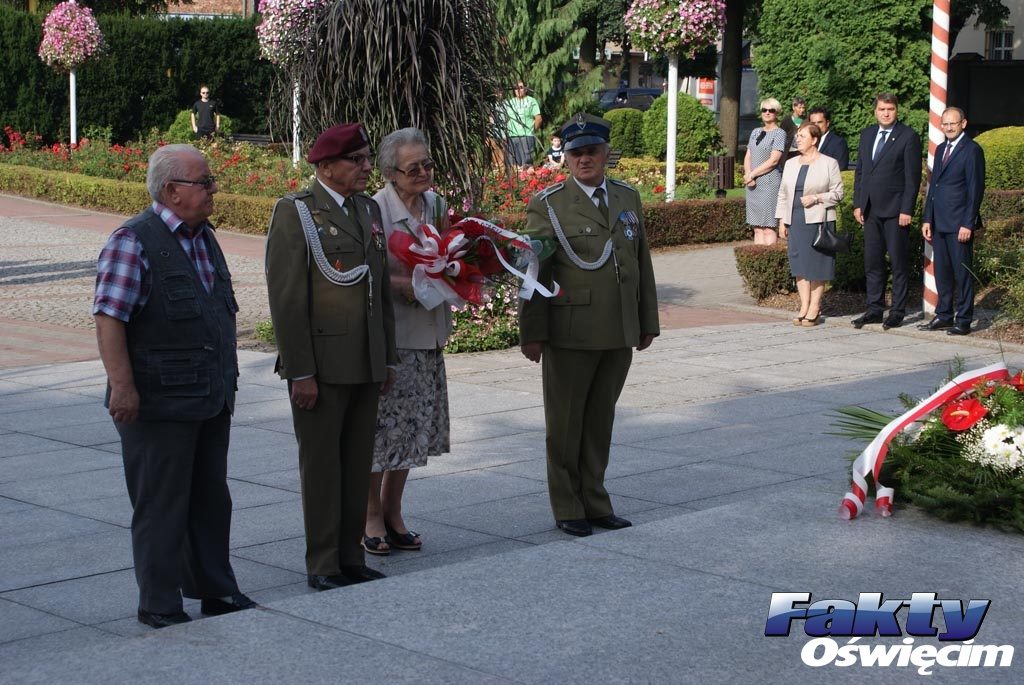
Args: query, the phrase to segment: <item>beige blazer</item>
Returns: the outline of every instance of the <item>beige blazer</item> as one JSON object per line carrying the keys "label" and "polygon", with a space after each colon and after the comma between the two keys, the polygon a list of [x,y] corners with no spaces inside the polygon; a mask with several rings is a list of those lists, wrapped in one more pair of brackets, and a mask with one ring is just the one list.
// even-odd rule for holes
{"label": "beige blazer", "polygon": [[[452,330],[452,317],[450,307],[444,303],[428,311],[415,300],[411,301],[395,289],[392,294],[395,320],[396,343],[397,349],[412,349],[417,350],[443,348]],[[405,231],[405,226],[413,227],[420,221],[411,215],[390,182],[372,197],[380,207],[384,230],[389,239],[394,230]],[[442,198],[429,190],[423,194],[429,221],[433,221],[438,208],[447,216],[447,209]],[[389,274],[411,277],[411,268],[400,261],[389,251],[388,256]]]}
{"label": "beige blazer", "polygon": [[[835,208],[843,198],[844,189],[838,164],[834,158],[819,153],[818,159],[811,163],[804,183],[803,196],[812,195],[816,197],[817,203],[805,208],[805,219],[808,225],[837,219]],[[792,223],[792,210],[795,187],[801,164],[799,156],[786,161],[779,192],[775,216],[788,226]]]}

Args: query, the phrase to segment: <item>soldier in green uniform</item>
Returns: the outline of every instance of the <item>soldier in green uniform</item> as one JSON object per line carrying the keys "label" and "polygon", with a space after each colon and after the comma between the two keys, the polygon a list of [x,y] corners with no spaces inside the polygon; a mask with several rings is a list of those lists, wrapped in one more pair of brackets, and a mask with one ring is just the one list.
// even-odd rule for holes
{"label": "soldier in green uniform", "polygon": [[306,561],[309,586],[322,590],[384,577],[366,566],[362,542],[379,393],[390,390],[397,358],[385,239],[378,205],[364,193],[374,160],[365,130],[360,124],[342,124],[328,129],[319,136],[306,158],[316,166],[316,179],[306,191],[284,197],[275,204],[267,239],[266,271],[272,319],[279,352],[276,370],[288,382],[295,434],[297,438],[306,540]]}
{"label": "soldier in green uniform", "polygon": [[608,121],[580,113],[563,126],[561,135],[571,179],[545,189],[528,203],[527,230],[533,236],[556,242],[556,251],[541,264],[539,281],[549,286],[555,281],[561,288],[557,296],[549,299],[537,295],[522,304],[520,314],[520,349],[529,360],[542,363],[549,497],[558,528],[573,536],[591,535],[593,526],[614,529],[631,526],[629,521],[615,515],[603,480],[608,461],[616,402],[622,390],[632,358],[632,349],[645,350],[659,333],[656,291],[639,194],[628,184],[605,177],[610,126]]}

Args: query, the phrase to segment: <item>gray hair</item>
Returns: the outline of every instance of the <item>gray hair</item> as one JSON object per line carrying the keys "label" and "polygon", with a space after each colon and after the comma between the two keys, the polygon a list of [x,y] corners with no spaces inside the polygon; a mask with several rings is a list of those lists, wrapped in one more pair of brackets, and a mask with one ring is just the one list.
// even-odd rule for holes
{"label": "gray hair", "polygon": [[186,157],[189,153],[202,154],[198,149],[191,145],[185,144],[174,144],[160,147],[149,157],[146,182],[148,191],[152,199],[157,202],[161,202],[161,196],[167,183],[176,178],[181,178],[186,172]]}
{"label": "gray hair", "polygon": [[402,146],[418,144],[428,149],[427,138],[418,128],[408,127],[393,132],[384,137],[378,148],[377,154],[379,170],[388,179],[390,171],[396,169],[398,151]]}

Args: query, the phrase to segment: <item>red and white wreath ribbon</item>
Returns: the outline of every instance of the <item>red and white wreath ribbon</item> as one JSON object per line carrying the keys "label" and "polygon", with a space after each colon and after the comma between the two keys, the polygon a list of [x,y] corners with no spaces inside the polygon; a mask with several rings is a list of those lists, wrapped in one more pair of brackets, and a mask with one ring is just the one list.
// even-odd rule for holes
{"label": "red and white wreath ribbon", "polygon": [[848,520],[855,518],[862,512],[868,488],[866,478],[868,473],[872,473],[876,486],[875,506],[882,516],[891,516],[894,490],[881,484],[878,478],[892,439],[912,424],[936,409],[970,391],[979,383],[1009,379],[1009,373],[1005,365],[998,363],[959,375],[916,406],[890,422],[861,453],[853,464],[851,492],[846,494],[839,507],[839,517]]}
{"label": "red and white wreath ribbon", "polygon": [[[560,290],[560,286],[554,280],[550,291],[537,280],[539,269],[539,258],[532,248],[529,238],[508,230],[491,222],[475,217],[468,217],[459,222],[457,226],[472,223],[479,227],[484,233],[478,239],[490,242],[494,247],[496,256],[502,267],[510,274],[521,280],[522,284],[518,296],[524,300],[530,300],[535,292],[545,298],[555,297]],[[505,240],[508,247],[513,247],[519,250],[522,257],[526,262],[527,268],[525,273],[517,269],[506,260],[501,249],[499,242],[494,240],[495,235]]]}

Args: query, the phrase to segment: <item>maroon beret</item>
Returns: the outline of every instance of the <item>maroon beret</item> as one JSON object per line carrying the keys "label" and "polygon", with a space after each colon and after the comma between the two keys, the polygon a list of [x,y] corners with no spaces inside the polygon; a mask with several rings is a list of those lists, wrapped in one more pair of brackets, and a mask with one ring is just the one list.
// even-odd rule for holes
{"label": "maroon beret", "polygon": [[311,164],[315,164],[322,160],[339,157],[362,149],[370,145],[369,138],[361,123],[346,123],[334,126],[324,131],[317,139],[307,155],[307,161]]}

